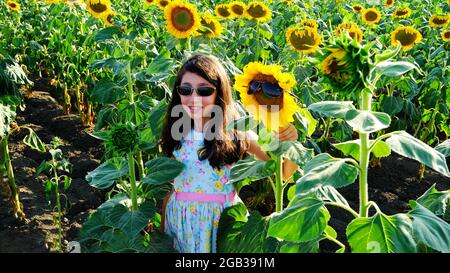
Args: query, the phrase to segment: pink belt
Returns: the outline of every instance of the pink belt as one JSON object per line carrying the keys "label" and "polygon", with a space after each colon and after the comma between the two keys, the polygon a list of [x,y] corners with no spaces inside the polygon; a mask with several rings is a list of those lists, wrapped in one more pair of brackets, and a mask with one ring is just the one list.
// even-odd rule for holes
{"label": "pink belt", "polygon": [[236,193],[237,192],[233,191],[228,194],[215,194],[209,193],[187,192],[175,192],[176,196],[175,195],[176,200],[192,201],[207,202],[215,202],[224,204],[225,203],[228,201],[233,201],[236,194]]}

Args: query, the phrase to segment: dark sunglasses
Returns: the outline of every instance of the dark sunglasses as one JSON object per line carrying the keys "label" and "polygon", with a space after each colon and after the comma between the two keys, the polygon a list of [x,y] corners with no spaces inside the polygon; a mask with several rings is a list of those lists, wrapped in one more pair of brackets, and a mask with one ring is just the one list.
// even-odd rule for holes
{"label": "dark sunglasses", "polygon": [[189,96],[193,93],[194,89],[195,89],[197,94],[200,96],[204,97],[212,95],[215,92],[216,88],[214,87],[204,86],[196,88],[191,88],[193,87],[188,86],[180,85],[182,86],[177,86],[177,88],[176,89],[179,94],[185,96]]}
{"label": "dark sunglasses", "polygon": [[249,90],[248,90],[247,94],[252,95],[250,94],[255,94],[262,91],[264,94],[268,96],[273,98],[277,98],[281,97],[283,93],[283,89],[277,84],[273,84],[273,83],[254,80],[250,82]]}

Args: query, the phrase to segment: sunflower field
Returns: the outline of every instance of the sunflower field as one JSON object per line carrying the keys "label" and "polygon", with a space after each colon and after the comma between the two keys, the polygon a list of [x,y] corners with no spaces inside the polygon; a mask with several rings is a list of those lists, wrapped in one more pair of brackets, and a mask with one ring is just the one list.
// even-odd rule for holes
{"label": "sunflower field", "polygon": [[[416,252],[450,252],[450,0],[244,0],[240,1],[224,0],[0,0],[0,252],[139,252],[152,253],[175,252],[171,237],[161,231],[163,198],[171,191],[171,181],[183,171],[184,165],[160,152],[160,137],[177,72],[184,60],[197,53],[214,55],[222,62],[232,82],[234,98],[241,116],[229,124],[228,129],[253,130],[258,136],[258,142],[272,159],[264,161],[248,156],[233,165],[230,178],[243,202],[225,209],[218,222],[217,251],[231,253],[379,252],[383,253]],[[295,124],[299,139],[276,144],[274,128]],[[254,82],[282,88],[282,96],[275,98],[248,92]],[[284,158],[298,164],[298,169],[290,179],[283,179],[282,168]],[[262,112],[260,105],[270,106]]]}

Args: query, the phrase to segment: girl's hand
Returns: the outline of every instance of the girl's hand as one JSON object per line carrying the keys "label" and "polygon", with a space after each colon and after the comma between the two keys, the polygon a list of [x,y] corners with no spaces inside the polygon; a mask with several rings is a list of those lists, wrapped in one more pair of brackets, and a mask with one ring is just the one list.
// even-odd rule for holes
{"label": "girl's hand", "polygon": [[291,123],[290,123],[285,127],[280,128],[278,133],[277,136],[280,141],[296,141],[298,138],[298,134],[297,130],[293,124]]}

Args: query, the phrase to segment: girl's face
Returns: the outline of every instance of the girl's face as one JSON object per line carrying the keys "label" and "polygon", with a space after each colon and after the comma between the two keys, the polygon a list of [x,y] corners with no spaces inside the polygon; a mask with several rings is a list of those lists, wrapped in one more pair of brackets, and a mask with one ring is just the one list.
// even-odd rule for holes
{"label": "girl's face", "polygon": [[[217,90],[213,92],[213,94],[209,96],[200,96],[197,94],[197,90],[194,90],[191,95],[185,96],[180,94],[181,102],[184,109],[189,115],[192,119],[205,122],[210,119],[212,110],[216,100],[217,94]],[[196,89],[200,87],[214,87],[212,84],[200,76],[194,73],[187,71],[183,76],[181,81],[180,86],[188,86],[192,88]]]}

